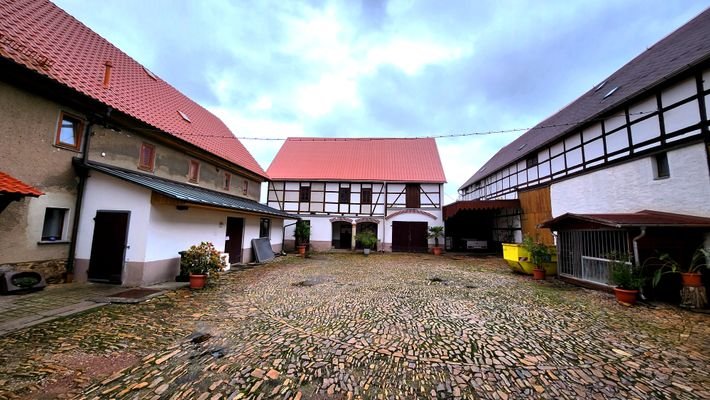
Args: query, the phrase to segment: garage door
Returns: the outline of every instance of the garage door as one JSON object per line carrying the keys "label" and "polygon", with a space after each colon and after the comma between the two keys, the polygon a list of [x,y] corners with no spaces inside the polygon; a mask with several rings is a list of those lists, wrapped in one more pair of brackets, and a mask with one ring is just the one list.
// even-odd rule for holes
{"label": "garage door", "polygon": [[404,222],[397,221],[393,222],[392,241],[392,250],[399,252],[428,252],[427,236],[428,224],[425,222]]}

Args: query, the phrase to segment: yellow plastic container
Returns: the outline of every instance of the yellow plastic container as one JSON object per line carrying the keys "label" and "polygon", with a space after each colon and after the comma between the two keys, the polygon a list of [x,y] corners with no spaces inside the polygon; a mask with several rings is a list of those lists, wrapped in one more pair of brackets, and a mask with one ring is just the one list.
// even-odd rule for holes
{"label": "yellow plastic container", "polygon": [[[503,257],[513,271],[531,275],[534,268],[534,266],[529,259],[529,253],[521,244],[503,243]],[[557,271],[557,256],[555,247],[551,247],[552,253],[552,262],[542,264],[547,275],[556,275]]]}

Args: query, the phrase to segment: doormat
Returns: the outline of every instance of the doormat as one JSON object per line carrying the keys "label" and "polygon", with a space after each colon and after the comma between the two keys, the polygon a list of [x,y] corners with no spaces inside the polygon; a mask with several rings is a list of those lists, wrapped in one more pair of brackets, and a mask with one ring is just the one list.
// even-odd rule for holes
{"label": "doormat", "polygon": [[96,302],[107,303],[138,303],[149,299],[150,298],[155,297],[163,293],[163,290],[140,288],[131,289],[102,298],[92,299]]}

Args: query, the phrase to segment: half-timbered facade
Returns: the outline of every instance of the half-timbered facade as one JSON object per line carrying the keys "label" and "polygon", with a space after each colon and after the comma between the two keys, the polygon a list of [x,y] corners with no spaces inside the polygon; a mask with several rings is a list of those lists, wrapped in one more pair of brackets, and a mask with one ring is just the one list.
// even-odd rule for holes
{"label": "half-timbered facade", "polygon": [[566,107],[539,124],[499,151],[459,189],[461,201],[478,202],[507,199],[519,201],[516,216],[509,221],[518,242],[526,234],[539,237],[550,244],[554,241],[550,230],[538,228],[544,221],[566,214],[627,214],[647,210],[704,217],[710,216],[710,137],[708,116],[710,111],[710,10],[707,10],[651,47]]}
{"label": "half-timbered facade", "polygon": [[[430,245],[426,236],[429,226],[442,225],[442,191],[445,180],[435,141],[431,139],[350,139],[291,138],[286,141],[267,171],[271,180],[268,189],[268,205],[287,212],[308,222],[311,226],[311,246],[318,250],[357,248],[358,244],[355,238],[358,232],[369,230],[378,236],[378,249],[400,251],[426,251]],[[285,245],[292,239],[293,228],[287,228]]]}

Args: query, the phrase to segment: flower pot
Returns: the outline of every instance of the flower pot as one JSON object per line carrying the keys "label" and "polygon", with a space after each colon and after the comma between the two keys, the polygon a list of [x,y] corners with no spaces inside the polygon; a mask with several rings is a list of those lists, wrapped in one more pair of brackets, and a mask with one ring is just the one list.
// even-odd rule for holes
{"label": "flower pot", "polygon": [[370,253],[370,249],[368,248],[364,248],[363,250],[363,254],[366,256],[368,256]]}
{"label": "flower pot", "polygon": [[544,269],[536,268],[532,270],[533,274],[533,280],[545,280],[546,276],[545,270]]}
{"label": "flower pot", "polygon": [[305,255],[306,251],[306,245],[299,245],[297,246],[298,254],[301,255]]}
{"label": "flower pot", "polygon": [[703,286],[702,283],[702,273],[681,273],[681,279],[683,287],[699,287]]}
{"label": "flower pot", "polygon": [[189,285],[190,289],[201,289],[205,286],[207,278],[207,275],[204,275],[190,274],[189,281]]}
{"label": "flower pot", "polygon": [[639,292],[638,290],[632,290],[622,289],[615,286],[614,291],[615,295],[618,302],[631,305],[636,304],[637,296]]}
{"label": "flower pot", "polygon": [[434,255],[438,256],[442,254],[442,248],[437,246],[436,246],[432,248],[432,250]]}

